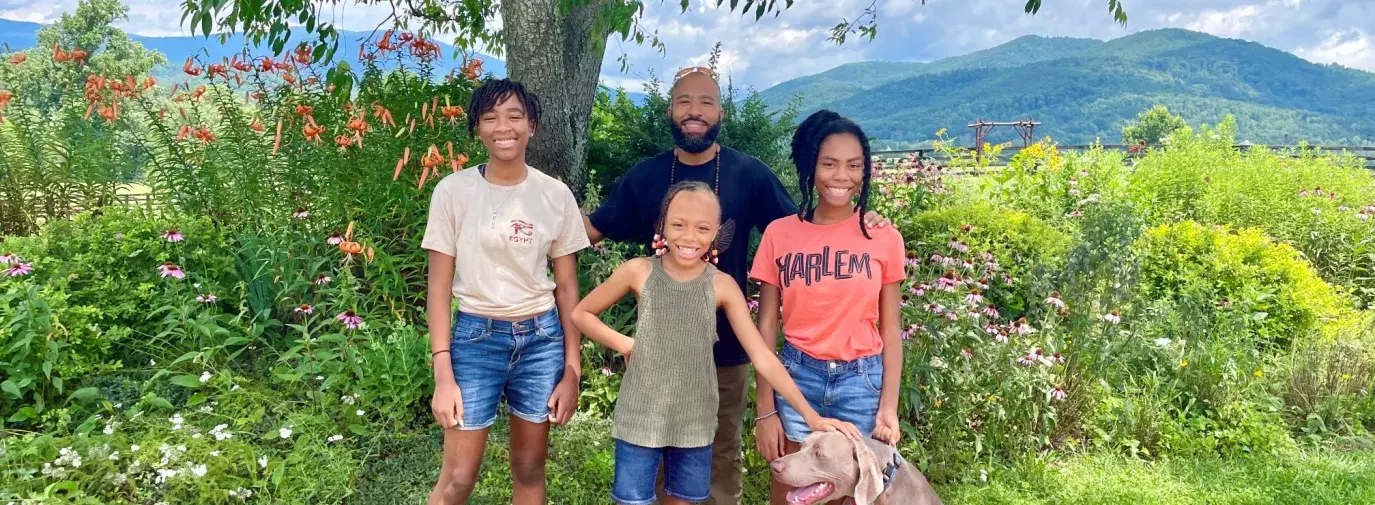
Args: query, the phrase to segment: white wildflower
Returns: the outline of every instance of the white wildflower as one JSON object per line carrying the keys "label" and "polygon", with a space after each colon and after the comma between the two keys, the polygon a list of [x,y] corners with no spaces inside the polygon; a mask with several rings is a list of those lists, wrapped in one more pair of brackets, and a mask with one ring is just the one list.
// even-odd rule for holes
{"label": "white wildflower", "polygon": [[213,457],[217,457],[220,455],[220,451],[216,450],[209,452],[209,455]]}
{"label": "white wildflower", "polygon": [[107,458],[111,461],[118,461],[119,459],[119,451],[113,451]]}
{"label": "white wildflower", "polygon": [[140,446],[136,444],[130,446],[130,451],[132,452],[136,452],[140,450]]}
{"label": "white wildflower", "polygon": [[267,468],[268,459],[266,455],[262,455],[257,461],[261,468]]}
{"label": "white wildflower", "polygon": [[285,439],[289,438],[292,434],[292,429],[288,427],[284,427],[279,429],[279,434],[280,438]]}
{"label": "white wildflower", "polygon": [[209,381],[212,376],[212,374],[208,371],[204,371],[202,375],[198,378],[201,383],[205,383]]}
{"label": "white wildflower", "polygon": [[208,470],[205,464],[193,466],[190,468],[190,472],[197,478],[205,476]]}
{"label": "white wildflower", "polygon": [[1173,341],[1169,338],[1165,338],[1157,338],[1154,342],[1157,347],[1164,347],[1169,346]]}
{"label": "white wildflower", "polygon": [[361,409],[360,409],[356,411],[356,415],[361,416],[365,415],[365,411]]}
{"label": "white wildflower", "polygon": [[327,438],[327,442],[329,443],[333,443],[343,439],[342,435],[337,434],[331,436]]}

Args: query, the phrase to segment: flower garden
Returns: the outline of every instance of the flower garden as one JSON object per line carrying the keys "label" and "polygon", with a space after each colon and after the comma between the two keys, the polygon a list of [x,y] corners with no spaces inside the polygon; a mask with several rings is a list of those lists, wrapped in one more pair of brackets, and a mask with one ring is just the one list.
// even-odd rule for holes
{"label": "flower garden", "polygon": [[[404,503],[422,500],[438,474],[440,437],[426,406],[432,385],[424,323],[425,254],[419,247],[430,191],[441,177],[483,159],[481,145],[462,131],[462,107],[482,71],[480,60],[459,63],[465,72],[436,76],[436,46],[411,34],[388,32],[369,42],[357,81],[340,79],[341,69],[316,67],[306,46],[283,58],[244,55],[227,61],[186,61],[181,82],[159,82],[143,73],[119,73],[95,49],[57,44],[0,56],[0,503]],[[1373,313],[1375,272],[1375,181],[1358,160],[1299,151],[1233,150],[1234,125],[1230,121],[1173,133],[1167,146],[1138,153],[1058,151],[1050,139],[1020,150],[999,170],[943,139],[950,162],[937,166],[903,158],[879,161],[876,206],[907,238],[909,279],[904,298],[903,455],[921,467],[949,503],[1358,503],[1375,501]],[[548,475],[551,503],[605,503],[613,458],[608,421],[623,364],[619,357],[588,343],[579,416],[553,433]],[[594,208],[606,184],[635,160],[671,146],[657,87],[643,106],[604,90],[596,105],[583,206]],[[770,163],[789,182],[783,151],[796,111],[771,117],[755,95],[737,97],[732,89],[722,139]],[[474,503],[509,503],[502,427],[498,425]],[[640,246],[612,243],[580,255],[580,283],[586,292]],[[765,503],[768,470],[746,436],[746,503]],[[131,204],[117,197],[132,182],[149,187],[148,202]],[[628,303],[604,315],[617,328],[634,328]],[[966,166],[986,175],[957,175]]]}

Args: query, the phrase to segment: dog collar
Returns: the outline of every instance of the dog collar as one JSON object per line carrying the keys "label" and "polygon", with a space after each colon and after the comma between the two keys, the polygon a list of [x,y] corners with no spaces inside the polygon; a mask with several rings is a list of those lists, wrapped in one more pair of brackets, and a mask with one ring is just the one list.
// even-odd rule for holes
{"label": "dog collar", "polygon": [[891,485],[901,464],[898,453],[894,451],[892,459],[885,467],[883,471],[883,486],[880,494],[887,491]]}
{"label": "dog collar", "polygon": [[[883,481],[883,485],[879,495],[883,494],[890,488],[892,483],[901,464],[898,453],[895,451],[891,461],[884,467],[882,475]],[[854,498],[849,498],[847,503],[850,505],[856,505]]]}

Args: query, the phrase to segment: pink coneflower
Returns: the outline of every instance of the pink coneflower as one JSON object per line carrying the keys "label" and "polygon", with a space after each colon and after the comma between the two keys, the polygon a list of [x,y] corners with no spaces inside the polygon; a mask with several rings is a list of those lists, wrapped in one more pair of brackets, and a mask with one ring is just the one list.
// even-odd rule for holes
{"label": "pink coneflower", "polygon": [[212,294],[203,294],[197,296],[196,301],[204,304],[213,303],[217,301],[216,295]]}
{"label": "pink coneflower", "polygon": [[999,326],[992,322],[990,322],[985,325],[984,330],[987,334],[992,335],[996,335],[1000,330]]}
{"label": "pink coneflower", "polygon": [[0,265],[9,265],[13,263],[17,263],[21,261],[21,258],[17,255],[13,253],[6,253],[0,256]]}
{"label": "pink coneflower", "polygon": [[982,313],[992,319],[996,319],[1000,317],[1000,313],[994,305],[989,305],[983,309]]}
{"label": "pink coneflower", "polygon": [[971,289],[964,299],[964,301],[970,305],[975,306],[979,305],[983,302],[983,298],[979,289],[975,288],[976,289]]}
{"label": "pink coneflower", "polygon": [[747,307],[752,311],[757,311],[759,308],[759,302],[757,298],[752,298],[747,301]]}
{"label": "pink coneflower", "polygon": [[1077,179],[1071,178],[1068,182],[1070,186],[1077,186],[1078,182]]}
{"label": "pink coneflower", "polygon": [[959,283],[959,277],[954,270],[949,270],[941,277],[937,279],[937,288],[944,291],[951,292],[955,292],[955,288]]}
{"label": "pink coneflower", "polygon": [[1051,296],[1045,299],[1045,304],[1046,303],[1058,309],[1065,309],[1066,305],[1061,299],[1058,291],[1051,293]]}
{"label": "pink coneflower", "polygon": [[938,304],[932,303],[927,306],[928,310],[935,314],[939,314],[944,312],[946,310],[942,306]]}
{"label": "pink coneflower", "polygon": [[974,285],[980,290],[985,290],[989,289],[989,280],[986,278],[980,278]]}
{"label": "pink coneflower", "polygon": [[930,257],[930,261],[933,263],[943,263],[945,257],[939,254],[934,254]]}
{"label": "pink coneflower", "polygon": [[29,275],[32,270],[31,264],[15,261],[11,266],[0,273],[7,277],[16,277]]}
{"label": "pink coneflower", "polygon": [[336,319],[342,322],[347,329],[358,329],[361,325],[362,321],[362,317],[357,315],[352,310],[348,310],[336,316]]}
{"label": "pink coneflower", "polygon": [[1016,363],[1020,365],[1031,365],[1035,363],[1034,357],[1030,355],[1020,355],[1017,360]]}
{"label": "pink coneflower", "polygon": [[962,263],[963,268],[967,270],[973,270],[974,266],[973,262],[969,259],[963,259],[961,265]]}
{"label": "pink coneflower", "polygon": [[930,284],[922,282],[912,290],[912,293],[917,296],[924,296],[927,291],[931,289]]}
{"label": "pink coneflower", "polygon": [[905,261],[905,266],[911,268],[919,267],[922,261],[918,258],[912,257],[914,258],[907,258]]}
{"label": "pink coneflower", "polygon": [[1119,314],[1117,310],[1114,310],[1108,314],[1102,316],[1103,320],[1111,324],[1116,324],[1120,323],[1121,319]]}
{"label": "pink coneflower", "polygon": [[1089,175],[1087,171],[1085,170],[1080,170],[1078,173],[1079,177],[1086,177]]}
{"label": "pink coneflower", "polygon": [[1057,401],[1065,399],[1066,393],[1061,386],[1057,385],[1049,392],[1051,398]]}
{"label": "pink coneflower", "polygon": [[956,241],[952,248],[961,253],[967,253],[969,248],[968,245],[962,242]]}
{"label": "pink coneflower", "polygon": [[291,217],[295,219],[303,219],[308,218],[310,214],[308,210],[304,207],[297,207],[293,213],[292,213]]}
{"label": "pink coneflower", "polygon": [[309,304],[304,303],[294,309],[294,312],[308,315],[313,314],[314,310],[313,306]]}
{"label": "pink coneflower", "polygon": [[968,359],[972,359],[973,358],[973,354],[971,349],[967,347],[966,347],[961,350],[961,354],[964,358]]}
{"label": "pink coneflower", "polygon": [[177,265],[169,261],[158,267],[161,277],[172,277],[176,279],[183,279],[185,275],[184,271]]}
{"label": "pink coneflower", "polygon": [[330,283],[333,279],[322,273],[315,278],[313,282],[317,285],[324,285]]}
{"label": "pink coneflower", "polygon": [[1005,274],[1004,273],[1001,277],[1004,286],[1011,286],[1014,282],[1014,281],[1009,275]]}
{"label": "pink coneflower", "polygon": [[1019,335],[1027,335],[1032,333],[1036,330],[1030,326],[1025,317],[1024,316],[1011,324],[1012,329]]}
{"label": "pink coneflower", "polygon": [[330,235],[326,240],[327,245],[338,245],[344,242],[344,237],[337,231],[333,231]]}
{"label": "pink coneflower", "polygon": [[609,377],[614,375],[614,372],[608,368],[605,367],[601,369],[601,373],[604,377],[605,376]]}
{"label": "pink coneflower", "polygon": [[184,240],[184,236],[179,232],[175,229],[167,229],[161,237],[169,242],[174,243],[180,242]]}
{"label": "pink coneflower", "polygon": [[976,310],[971,309],[968,313],[967,317],[976,322],[981,319],[982,315]]}
{"label": "pink coneflower", "polygon": [[959,317],[958,313],[952,310],[946,313],[945,317],[951,321],[958,321]]}
{"label": "pink coneflower", "polygon": [[1061,353],[1057,352],[1052,354],[1051,360],[1056,363],[1064,363],[1065,360]]}
{"label": "pink coneflower", "polygon": [[995,340],[999,343],[1007,343],[1009,339],[1008,334],[1005,330],[1000,330],[996,336],[995,335]]}
{"label": "pink coneflower", "polygon": [[1081,193],[1079,189],[1077,188],[1069,188],[1068,193],[1072,196],[1077,196]]}
{"label": "pink coneflower", "polygon": [[1298,194],[1299,197],[1307,197],[1309,194],[1308,190],[1304,189],[1306,190],[1301,190]]}
{"label": "pink coneflower", "polygon": [[907,340],[909,339],[919,332],[925,331],[925,327],[920,324],[911,324],[908,328],[901,332],[900,336],[902,340]]}

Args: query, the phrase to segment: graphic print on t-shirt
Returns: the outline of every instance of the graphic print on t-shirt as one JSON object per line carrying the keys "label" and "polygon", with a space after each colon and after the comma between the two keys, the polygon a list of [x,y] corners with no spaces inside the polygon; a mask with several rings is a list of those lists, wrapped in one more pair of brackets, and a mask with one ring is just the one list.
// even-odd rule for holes
{"label": "graphic print on t-shirt", "polygon": [[519,219],[514,219],[510,221],[512,232],[507,241],[518,244],[528,244],[532,243],[532,238],[535,228],[535,224]]}
{"label": "graphic print on t-shirt", "polygon": [[873,270],[870,265],[870,257],[867,252],[855,254],[845,249],[836,250],[833,255],[830,246],[824,246],[820,253],[798,253],[789,252],[775,258],[775,263],[779,273],[779,280],[784,288],[790,287],[793,282],[801,279],[808,287],[825,279],[842,280],[862,275],[869,280],[873,280]]}

